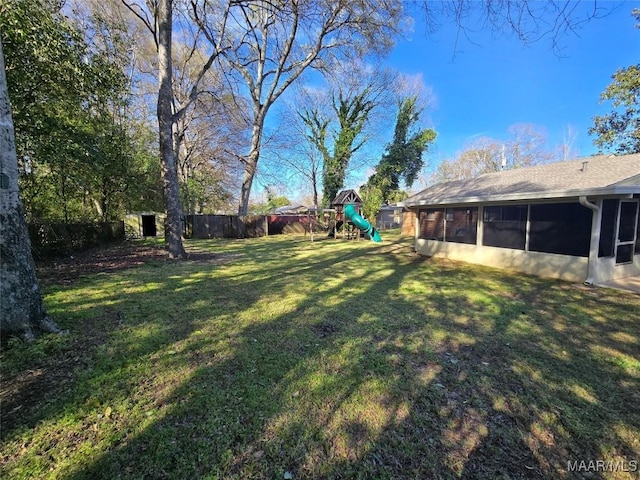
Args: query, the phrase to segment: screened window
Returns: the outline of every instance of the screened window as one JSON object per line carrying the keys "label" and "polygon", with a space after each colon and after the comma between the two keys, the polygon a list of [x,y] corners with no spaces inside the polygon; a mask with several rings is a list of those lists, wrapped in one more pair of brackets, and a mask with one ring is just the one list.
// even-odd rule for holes
{"label": "screened window", "polygon": [[616,251],[616,264],[628,263],[632,262],[633,258],[633,245],[629,244],[619,245]]}
{"label": "screened window", "polygon": [[636,235],[635,250],[635,254],[638,255],[640,254],[640,209],[639,207],[638,212],[636,224]]}
{"label": "screened window", "polygon": [[429,209],[420,211],[420,216],[419,220],[420,228],[420,239],[439,240],[444,240],[444,228],[445,208],[439,209]]}
{"label": "screened window", "polygon": [[483,225],[483,245],[524,250],[525,246],[527,211],[527,205],[518,205],[516,206],[488,206],[484,208]]}
{"label": "screened window", "polygon": [[592,211],[578,203],[561,203],[559,204],[534,204],[530,206],[530,225],[529,250],[533,251],[587,257],[589,253],[591,233]]}
{"label": "screened window", "polygon": [[446,209],[446,225],[445,240],[449,242],[472,244],[476,244],[477,235],[478,207],[462,207],[460,208],[450,208]]}
{"label": "screened window", "polygon": [[637,231],[638,207],[638,202],[634,200],[630,201],[620,201],[620,208],[618,226],[616,256],[616,263],[628,263],[632,262],[635,248],[637,241],[636,235]]}
{"label": "screened window", "polygon": [[619,200],[615,199],[607,199],[603,201],[602,210],[599,249],[598,257],[603,258],[614,257],[615,239]]}
{"label": "screened window", "polygon": [[620,222],[618,234],[618,240],[621,242],[632,242],[635,238],[636,227],[635,223],[637,216],[637,202],[633,201],[626,201],[621,203],[620,210]]}

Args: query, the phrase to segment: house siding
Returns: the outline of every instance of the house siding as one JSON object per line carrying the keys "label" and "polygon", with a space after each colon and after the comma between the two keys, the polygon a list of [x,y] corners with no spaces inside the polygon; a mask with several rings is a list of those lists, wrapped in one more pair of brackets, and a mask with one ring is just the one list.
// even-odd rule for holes
{"label": "house siding", "polygon": [[416,212],[412,210],[404,210],[402,216],[402,223],[401,234],[403,235],[416,236],[416,223],[417,221],[416,216]]}
{"label": "house siding", "polygon": [[602,258],[598,259],[596,269],[597,275],[595,279],[596,284],[627,277],[640,276],[640,254],[635,254],[633,262],[626,264],[616,264],[615,258]]}
{"label": "house siding", "polygon": [[521,272],[542,277],[582,282],[587,277],[588,267],[588,258],[536,252],[528,252],[523,250],[448,242],[423,239],[417,239],[415,244],[417,253],[431,257],[442,257],[454,260],[508,270]]}

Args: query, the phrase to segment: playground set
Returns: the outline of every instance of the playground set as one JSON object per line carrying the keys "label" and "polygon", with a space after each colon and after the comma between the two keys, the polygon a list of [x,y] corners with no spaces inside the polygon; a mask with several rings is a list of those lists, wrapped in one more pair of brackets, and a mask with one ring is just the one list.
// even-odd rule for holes
{"label": "playground set", "polygon": [[338,232],[341,232],[342,236],[349,239],[354,238],[359,240],[362,233],[373,242],[381,242],[382,240],[380,235],[376,228],[367,221],[360,213],[362,201],[358,194],[353,190],[344,190],[338,194],[331,204],[333,208],[323,209],[308,209],[308,223],[310,227],[310,239],[314,242],[314,232],[313,223],[311,219],[312,215],[315,217],[322,215],[329,226],[329,237],[337,238]]}

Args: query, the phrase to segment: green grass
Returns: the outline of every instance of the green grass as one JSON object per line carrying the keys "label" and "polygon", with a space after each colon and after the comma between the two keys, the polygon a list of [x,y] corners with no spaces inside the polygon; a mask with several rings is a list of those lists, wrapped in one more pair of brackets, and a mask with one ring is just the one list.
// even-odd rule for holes
{"label": "green grass", "polygon": [[[383,234],[384,244],[325,239],[312,243],[299,236],[230,241],[188,241],[188,251],[218,253],[218,261],[154,262],[117,273],[88,275],[69,285],[46,286],[45,304],[60,326],[72,332],[66,337],[45,337],[30,345],[11,345],[3,351],[1,478],[11,479],[243,479],[322,478],[402,479],[639,478],[629,462],[640,461],[640,296],[566,283],[412,255],[409,240],[395,232]],[[621,461],[617,472],[568,472],[567,463],[585,460]]]}

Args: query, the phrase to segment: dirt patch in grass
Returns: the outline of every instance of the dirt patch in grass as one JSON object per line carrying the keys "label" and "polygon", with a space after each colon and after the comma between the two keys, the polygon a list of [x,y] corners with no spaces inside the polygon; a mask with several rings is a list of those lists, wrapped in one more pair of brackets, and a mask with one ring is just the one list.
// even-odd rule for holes
{"label": "dirt patch in grass", "polygon": [[90,249],[67,257],[63,257],[52,260],[38,262],[36,266],[39,281],[43,285],[72,283],[82,276],[97,273],[107,273],[142,265],[150,261],[161,260],[167,257],[163,245],[138,242],[126,241],[105,247]]}
{"label": "dirt patch in grass", "polygon": [[324,338],[329,337],[339,332],[339,327],[331,323],[324,323],[324,322],[313,326],[312,328],[315,334],[320,338]]}
{"label": "dirt patch in grass", "polygon": [[[103,247],[92,249],[69,256],[47,261],[41,261],[37,263],[37,274],[41,285],[64,284],[72,283],[82,276],[98,273],[110,273],[143,265],[150,262],[169,261],[163,244],[132,241],[127,241]],[[225,264],[235,256],[208,252],[194,251],[189,253],[185,261],[212,264]]]}

